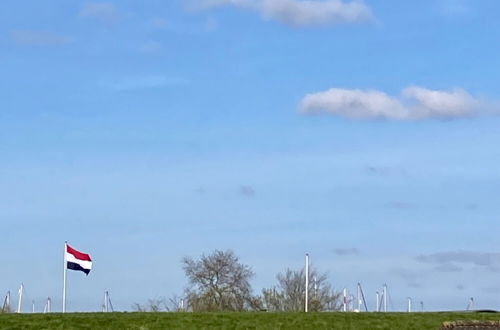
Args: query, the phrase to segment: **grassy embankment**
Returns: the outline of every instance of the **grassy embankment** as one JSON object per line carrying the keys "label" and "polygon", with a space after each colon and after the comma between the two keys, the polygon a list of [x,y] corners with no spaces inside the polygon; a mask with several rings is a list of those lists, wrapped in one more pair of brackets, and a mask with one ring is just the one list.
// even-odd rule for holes
{"label": "grassy embankment", "polygon": [[444,321],[467,320],[493,320],[500,321],[500,314],[489,313],[349,313],[254,313],[247,313],[105,313],[41,314],[0,314],[0,329],[117,329],[121,330],[134,329],[148,330],[153,329],[430,329],[437,330]]}

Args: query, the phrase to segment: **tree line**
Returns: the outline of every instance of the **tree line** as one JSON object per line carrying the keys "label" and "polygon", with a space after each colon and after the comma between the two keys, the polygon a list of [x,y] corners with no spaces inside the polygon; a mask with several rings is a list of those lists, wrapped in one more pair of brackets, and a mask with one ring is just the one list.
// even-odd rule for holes
{"label": "tree line", "polygon": [[[182,296],[173,296],[169,299],[161,298],[150,299],[145,305],[134,304],[133,309],[137,311],[190,311],[194,312],[251,311],[293,312],[304,311],[306,290],[305,269],[287,269],[276,275],[276,284],[270,288],[264,288],[260,294],[254,294],[250,282],[255,275],[251,267],[242,263],[232,250],[216,250],[207,255],[204,254],[198,258],[184,257],[181,262],[188,284]],[[341,293],[334,290],[328,279],[327,273],[322,273],[313,267],[309,267],[308,311],[335,311],[340,309],[341,303]]]}

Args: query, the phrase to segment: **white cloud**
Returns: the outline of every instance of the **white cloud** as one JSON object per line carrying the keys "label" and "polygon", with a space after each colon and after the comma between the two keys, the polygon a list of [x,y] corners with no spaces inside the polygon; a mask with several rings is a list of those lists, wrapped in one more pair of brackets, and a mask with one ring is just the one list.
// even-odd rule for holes
{"label": "white cloud", "polygon": [[421,87],[408,87],[403,90],[400,96],[391,96],[383,92],[374,90],[345,89],[335,88],[320,92],[306,95],[299,104],[299,112],[305,114],[318,114],[323,113],[353,119],[381,119],[404,120],[416,120],[436,118],[449,119],[474,116],[488,112],[488,106],[480,100],[475,98],[462,89],[444,90],[432,90]]}
{"label": "white cloud", "polygon": [[362,1],[356,1],[328,0],[323,1],[317,0],[197,0],[197,7],[201,9],[224,6],[232,6],[247,10],[257,11],[263,18],[276,20],[282,23],[294,26],[306,26],[331,25],[341,23],[351,23],[369,21],[373,17],[370,10]]}
{"label": "white cloud", "polygon": [[457,89],[450,91],[431,90],[419,87],[410,87],[403,90],[403,96],[408,99],[413,100],[416,102],[415,108],[421,117],[433,117],[433,116],[454,118],[452,117],[462,117],[472,115],[481,106],[481,102],[475,99],[469,94],[463,90]]}
{"label": "white cloud", "polygon": [[60,45],[68,43],[72,41],[70,38],[56,34],[47,31],[33,30],[15,30],[11,32],[11,37],[15,42],[23,45],[34,46],[49,46]]}
{"label": "white cloud", "polygon": [[93,18],[98,20],[103,23],[112,24],[117,22],[120,18],[120,14],[118,10],[112,3],[106,2],[94,2],[92,3],[87,3],[82,6],[79,15],[83,17]]}
{"label": "white cloud", "polygon": [[346,3],[337,0],[321,1],[276,0],[263,0],[261,8],[261,13],[267,18],[275,19],[283,23],[298,26],[321,25],[325,25],[341,23],[350,23],[368,21],[371,17],[371,12],[362,2],[350,2]]}

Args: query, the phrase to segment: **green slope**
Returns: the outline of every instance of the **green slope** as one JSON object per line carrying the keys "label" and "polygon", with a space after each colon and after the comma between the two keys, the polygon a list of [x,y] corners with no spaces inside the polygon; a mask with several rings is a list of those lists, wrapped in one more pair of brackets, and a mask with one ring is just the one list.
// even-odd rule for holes
{"label": "green slope", "polygon": [[434,329],[438,329],[444,321],[465,320],[500,320],[500,314],[492,313],[353,313],[264,313],[119,313],[92,313],[56,314],[0,314],[0,329],[117,329],[121,330],[130,329],[139,329],[143,330],[156,329]]}

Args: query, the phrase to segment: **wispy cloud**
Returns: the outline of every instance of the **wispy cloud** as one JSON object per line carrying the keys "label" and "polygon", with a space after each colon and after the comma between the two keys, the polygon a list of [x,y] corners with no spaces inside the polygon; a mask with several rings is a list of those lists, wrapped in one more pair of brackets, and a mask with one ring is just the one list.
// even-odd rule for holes
{"label": "wispy cloud", "polygon": [[71,42],[73,40],[71,38],[53,33],[48,31],[36,30],[15,30],[10,33],[12,40],[19,44],[33,46],[52,46],[66,44]]}
{"label": "wispy cloud", "polygon": [[392,201],[385,204],[385,207],[392,209],[403,210],[407,210],[416,209],[417,207],[416,205],[408,202],[400,201]]}
{"label": "wispy cloud", "polygon": [[399,96],[391,96],[383,92],[375,90],[367,90],[334,88],[320,92],[306,95],[301,101],[299,107],[299,112],[303,114],[327,114],[352,119],[379,119],[402,120],[447,119],[462,118],[494,113],[490,105],[483,101],[474,97],[462,89],[444,90],[433,90],[421,87],[412,86],[404,89]]}
{"label": "wispy cloud", "polygon": [[111,89],[117,91],[123,91],[144,89],[157,88],[170,85],[180,85],[186,83],[186,81],[182,79],[160,75],[147,75],[143,76],[138,76],[118,78],[112,78],[102,79],[99,84],[106,88]]}
{"label": "wispy cloud", "polygon": [[459,272],[463,271],[463,267],[461,267],[457,265],[450,262],[448,263],[446,263],[440,264],[434,267],[434,270],[441,272]]}
{"label": "wispy cloud", "polygon": [[366,167],[365,169],[368,174],[378,176],[384,177],[399,176],[403,176],[407,175],[406,171],[403,168],[390,166],[383,166],[371,165]]}
{"label": "wispy cloud", "polygon": [[482,291],[488,294],[491,294],[496,296],[500,294],[500,287],[496,286],[492,286],[490,287],[482,288]]}
{"label": "wispy cloud", "polygon": [[490,271],[500,271],[500,253],[488,252],[460,251],[449,251],[447,252],[442,252],[426,255],[421,255],[416,258],[417,261],[424,263],[432,264],[436,266],[436,270],[446,272],[462,271],[462,267],[459,265],[471,265],[484,268]]}
{"label": "wispy cloud", "polygon": [[359,255],[360,251],[356,248],[337,248],[333,250],[334,254],[338,255],[339,256],[354,256]]}
{"label": "wispy cloud", "polygon": [[80,10],[79,15],[82,17],[92,18],[106,24],[113,24],[119,21],[121,17],[120,13],[116,6],[109,2],[90,2],[92,3],[87,3],[82,6]]}
{"label": "wispy cloud", "polygon": [[391,270],[392,273],[397,276],[404,279],[409,281],[414,282],[418,279],[421,279],[423,275],[422,271],[419,271],[411,269],[399,267],[400,268],[395,268]]}
{"label": "wispy cloud", "polygon": [[255,197],[256,193],[255,189],[251,186],[247,185],[241,185],[239,188],[239,193],[243,196],[247,198],[251,198]]}
{"label": "wispy cloud", "polygon": [[230,6],[259,13],[264,19],[275,20],[288,25],[297,27],[325,25],[332,25],[342,23],[356,23],[368,21],[372,19],[372,14],[370,9],[361,1],[324,0],[326,1],[312,0],[194,0],[198,9],[204,9],[225,6]]}

